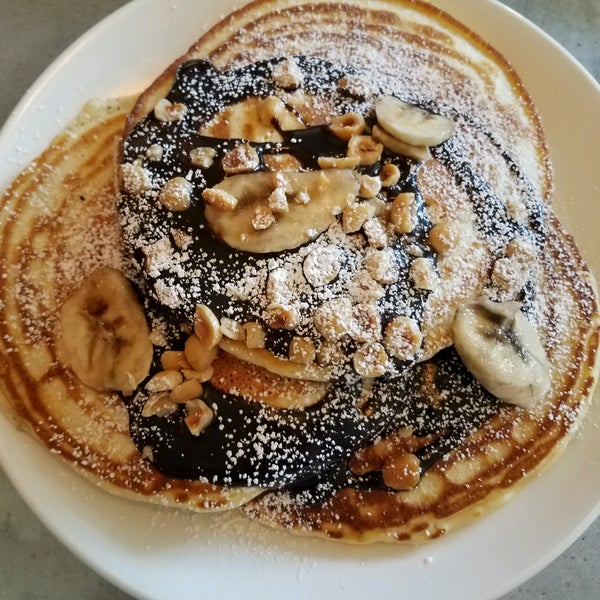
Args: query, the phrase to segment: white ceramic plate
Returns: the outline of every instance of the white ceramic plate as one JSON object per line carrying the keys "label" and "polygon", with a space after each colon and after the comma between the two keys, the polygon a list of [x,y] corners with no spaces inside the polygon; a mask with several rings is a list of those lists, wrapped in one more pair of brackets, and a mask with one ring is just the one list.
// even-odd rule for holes
{"label": "white ceramic plate", "polygon": [[[83,480],[0,417],[0,462],[29,506],[71,550],[119,587],[140,598],[158,600],[210,597],[310,598],[343,597],[478,599],[498,597],[533,575],[566,549],[600,513],[600,439],[595,428],[600,421],[600,406],[596,405],[583,429],[554,468],[530,484],[507,506],[461,531],[417,548],[383,546],[357,547],[299,538],[271,531],[232,515],[191,515],[130,502],[106,494]],[[138,0],[121,9],[82,37],[47,70],[18,106],[0,135],[0,189],[36,155],[89,97],[122,94],[139,90],[182,52],[205,30],[233,7],[233,1],[181,0],[175,5],[163,0]],[[600,194],[599,121],[597,117],[600,88],[559,46],[516,14],[490,0],[439,0],[440,6],[459,18],[506,55],[522,76],[537,103],[545,123],[555,165],[559,210],[595,271],[600,274],[600,240],[588,211]]]}

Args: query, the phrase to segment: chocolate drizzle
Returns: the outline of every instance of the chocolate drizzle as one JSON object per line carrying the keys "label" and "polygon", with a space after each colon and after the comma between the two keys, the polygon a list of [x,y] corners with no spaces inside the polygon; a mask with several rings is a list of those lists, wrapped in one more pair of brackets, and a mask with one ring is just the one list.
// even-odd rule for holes
{"label": "chocolate drizzle", "polygon": [[[438,434],[436,440],[418,452],[425,471],[499,410],[500,405],[466,371],[451,348],[424,363],[405,365],[397,361],[396,374],[374,380],[368,396],[368,413],[357,409],[357,400],[363,389],[359,377],[346,372],[334,381],[327,396],[316,406],[303,411],[274,409],[220,392],[206,383],[203,399],[215,411],[215,420],[200,436],[193,436],[185,426],[183,407],[169,417],[142,417],[142,409],[149,395],[141,388],[132,399],[125,399],[130,413],[132,438],[140,450],[151,447],[153,464],[166,475],[184,478],[205,478],[220,485],[283,488],[316,502],[339,487],[383,487],[379,473],[357,478],[346,465],[353,451],[400,428],[410,426],[419,435]],[[167,99],[185,104],[187,111],[181,120],[164,124],[151,114],[134,128],[124,146],[124,162],[144,161],[156,188],[141,196],[122,193],[119,205],[126,242],[142,279],[149,319],[165,326],[170,348],[182,348],[182,330],[191,320],[196,304],[207,304],[219,315],[232,315],[232,297],[215,284],[214,274],[238,282],[249,269],[276,257],[233,250],[212,233],[204,217],[202,190],[219,182],[225,176],[218,157],[210,168],[200,171],[190,164],[189,151],[199,146],[215,148],[220,158],[242,140],[214,138],[197,132],[225,107],[250,97],[266,97],[274,94],[272,67],[278,60],[255,63],[237,70],[219,71],[204,60],[182,64]],[[450,141],[433,150],[434,156],[456,174],[456,181],[472,197],[478,226],[499,253],[512,236],[534,236],[539,247],[543,242],[540,214],[531,208],[530,229],[510,218],[503,202],[493,194],[489,185],[463,158],[459,147]],[[410,248],[418,247],[423,257],[437,258],[426,240],[431,224],[424,211],[422,197],[417,186],[417,164],[385,151],[379,163],[361,169],[364,174],[377,175],[383,164],[393,162],[401,170],[400,182],[386,191],[389,199],[406,190],[415,193],[419,222],[413,233],[397,237],[390,246],[403,273],[411,262]],[[281,131],[284,142],[248,142],[260,156],[259,170],[266,170],[265,155],[290,152],[307,169],[317,169],[317,156],[344,156],[345,145],[323,125],[292,131]],[[361,74],[355,67],[337,65],[317,57],[297,57],[306,93],[329,98],[339,115],[352,111],[367,115],[367,124],[372,124],[371,101],[346,95],[335,87],[342,76]],[[179,256],[178,286],[186,295],[177,306],[168,307],[156,293],[156,283],[172,279],[172,273],[148,274],[144,248],[165,238],[173,242],[173,230],[192,232],[191,244]],[[387,286],[379,303],[384,324],[395,312],[385,308],[401,301],[405,312],[420,322],[427,293],[401,281]],[[191,209],[181,212],[169,212],[158,202],[156,189],[173,177],[187,177],[193,184]],[[233,315],[242,322],[262,319],[254,299],[237,299]],[[285,357],[291,334],[282,330],[268,330],[267,348]],[[505,151],[502,155],[528,195],[531,190],[516,164]],[[161,161],[146,161],[146,151],[155,143],[165,150]],[[312,324],[304,325],[296,333],[317,339]],[[362,232],[351,235],[358,249],[368,247]],[[277,254],[278,261],[294,257],[296,249]],[[161,348],[157,349],[154,370],[159,370]],[[527,287],[523,294],[531,299],[533,288]],[[497,236],[497,223],[502,223],[503,236]],[[345,349],[349,355],[355,350],[351,341]],[[307,296],[298,300],[310,303]]]}

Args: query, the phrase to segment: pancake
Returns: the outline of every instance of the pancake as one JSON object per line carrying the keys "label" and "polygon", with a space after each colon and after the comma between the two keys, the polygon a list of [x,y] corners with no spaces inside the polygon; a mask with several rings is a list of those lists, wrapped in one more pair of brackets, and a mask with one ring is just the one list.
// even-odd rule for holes
{"label": "pancake", "polygon": [[[573,241],[552,212],[552,172],[538,114],[517,75],[496,51],[446,14],[423,2],[259,2],[248,4],[214,27],[140,95],[125,120],[128,104],[92,106],[5,194],[2,210],[20,209],[20,217],[4,225],[2,257],[11,276],[3,282],[3,402],[16,420],[74,466],[110,490],[137,498],[199,510],[240,507],[248,517],[289,531],[351,542],[421,541],[441,535],[488,512],[563,451],[590,403],[597,372],[598,318],[595,284]],[[40,210],[56,214],[51,235],[40,235]],[[121,135],[116,166],[111,162],[115,135]],[[50,183],[57,190],[55,206],[46,198]],[[44,164],[61,165],[49,176]]]}

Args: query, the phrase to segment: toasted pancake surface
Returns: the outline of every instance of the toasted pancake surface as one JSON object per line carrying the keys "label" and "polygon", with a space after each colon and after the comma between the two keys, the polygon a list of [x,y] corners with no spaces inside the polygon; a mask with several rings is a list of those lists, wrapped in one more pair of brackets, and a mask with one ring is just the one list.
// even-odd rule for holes
{"label": "toasted pancake surface", "polygon": [[[105,226],[110,244],[72,234],[81,220],[79,203],[71,201],[51,208],[61,214],[58,236],[70,249],[69,274],[33,259],[53,255],[40,240],[38,204],[34,204],[3,232],[6,264],[29,264],[23,275],[12,269],[10,285],[3,288],[6,332],[17,344],[5,347],[7,404],[47,445],[108,486],[140,498],[204,508],[232,507],[258,494],[253,485],[274,489],[243,508],[246,515],[271,525],[347,541],[417,541],[437,536],[478,516],[509,496],[511,490],[561,451],[582,417],[595,381],[598,328],[595,286],[572,240],[555,219],[550,205],[551,174],[539,119],[517,76],[495,51],[445,14],[422,2],[335,3],[254,2],[219,23],[140,96],[126,123],[120,162],[144,182],[140,190],[119,172],[123,195],[118,205],[125,234],[125,251],[121,245],[109,182],[113,173],[109,140],[123,124],[123,106],[93,129],[105,146],[86,147],[81,163],[65,164],[75,155],[68,143],[56,158],[68,174],[52,184],[69,191],[95,164],[99,183],[86,222]],[[249,285],[233,267],[200,255],[213,235],[230,246],[231,220],[221,231],[203,205],[202,190],[217,186],[199,165],[192,173],[185,153],[196,147],[218,147],[207,138],[228,138],[217,148],[219,160],[242,141],[258,144],[290,142],[285,132],[315,129],[354,109],[373,123],[371,95],[387,94],[445,115],[457,123],[454,137],[432,151],[428,161],[398,160],[407,186],[393,193],[416,193],[421,234],[408,253],[408,244],[383,244],[397,256],[404,251],[401,278],[408,280],[413,258],[432,259],[437,283],[397,311],[417,322],[422,341],[409,360],[390,361],[393,372],[366,378],[346,359],[344,385],[302,345],[291,360],[292,334],[267,340],[266,349],[249,343],[249,323],[263,325],[268,275],[282,265],[270,255]],[[165,352],[182,352],[199,304],[211,307],[221,320],[233,317],[246,327],[243,339],[230,322],[211,375],[201,377],[213,427],[199,432],[185,430],[190,411],[179,407],[166,416],[143,414],[151,394],[144,382],[132,399],[91,392],[70,373],[57,343],[57,314],[63,301],[95,264],[112,264],[139,282],[153,331],[160,334],[151,375],[164,369]],[[537,329],[551,366],[551,391],[530,411],[501,405],[471,378],[451,349],[454,311],[483,293],[495,300],[518,300]],[[393,451],[418,456],[422,470],[415,488],[400,492],[382,482],[381,465],[362,475],[351,468],[359,453],[382,439],[393,439]],[[306,261],[307,249],[342,248],[342,252],[368,253],[377,237],[362,230],[336,232],[338,216],[293,248]],[[156,118],[156,107],[164,97],[194,113],[188,127],[204,141],[186,148],[182,117],[166,118],[175,134],[168,145],[144,135],[144,125]],[[236,97],[236,90],[215,110],[210,97],[182,86],[182,73],[198,68],[201,81],[245,79],[266,83]],[[6,210],[22,205],[33,187],[45,204],[47,188],[37,182],[43,164],[55,160],[51,151],[4,196]],[[200,218],[185,205],[160,201],[162,191],[175,176],[187,180],[185,202],[201,207]],[[310,89],[274,83],[272,70],[292,58]],[[525,240],[535,256],[524,274],[515,272],[510,244],[514,239]],[[454,226],[458,233],[450,251],[434,249],[428,233],[439,224]],[[263,164],[262,172],[319,172],[291,153],[292,158]],[[243,173],[229,175],[225,190],[236,197],[249,181]],[[334,169],[334,187],[356,193],[343,169]],[[260,253],[260,245],[228,251],[231,262]],[[38,290],[41,272],[60,292],[51,300]],[[320,331],[306,327],[299,335],[321,350]],[[342,350],[351,357],[364,342],[358,334]],[[248,297],[256,303],[243,315],[230,307]],[[336,263],[336,250],[318,254],[316,262]],[[32,338],[31,321],[44,322],[44,333]],[[211,275],[213,279],[198,293],[196,282]],[[291,327],[293,321],[289,311],[276,315]],[[29,291],[16,299],[12,283]],[[75,139],[86,139],[84,128],[75,126]],[[243,426],[232,414],[247,410]],[[260,172],[251,185],[266,185]],[[159,227],[156,214],[164,216],[165,230]],[[177,161],[168,160],[176,150],[182,152]],[[384,274],[381,288],[392,285]],[[382,312],[384,325],[393,316]]]}

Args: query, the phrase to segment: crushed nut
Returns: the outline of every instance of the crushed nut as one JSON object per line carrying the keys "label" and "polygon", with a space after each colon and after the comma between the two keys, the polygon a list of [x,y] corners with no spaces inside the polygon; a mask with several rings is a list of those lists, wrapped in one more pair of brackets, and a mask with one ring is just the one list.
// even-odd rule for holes
{"label": "crushed nut", "polygon": [[181,103],[177,103],[173,104],[165,98],[163,98],[157,102],[154,108],[154,115],[159,121],[166,122],[172,122],[180,120],[187,113],[187,107]]}
{"label": "crushed nut", "polygon": [[362,227],[364,233],[370,246],[380,249],[387,247],[389,244],[388,233],[381,219],[373,217],[367,220]]}
{"label": "crushed nut", "polygon": [[233,174],[248,173],[257,169],[260,163],[260,159],[256,150],[248,144],[243,143],[238,145],[225,154],[222,160],[222,166],[225,173],[229,175]]}
{"label": "crushed nut", "polygon": [[306,191],[302,190],[293,196],[293,201],[298,204],[301,205],[305,205],[309,203],[311,199],[309,193]]}
{"label": "crushed nut", "polygon": [[188,233],[182,230],[178,229],[172,229],[171,233],[174,242],[177,247],[183,250],[187,250],[187,248],[191,245],[193,241],[193,237]]}
{"label": "crushed nut", "polygon": [[351,75],[347,75],[337,80],[337,86],[338,90],[347,94],[348,95],[358,99],[366,99],[374,93],[370,85],[362,79],[356,76]]}
{"label": "crushed nut", "polygon": [[146,151],[146,156],[150,161],[157,162],[162,159],[163,151],[163,147],[159,144],[151,144]]}
{"label": "crushed nut", "polygon": [[346,354],[341,346],[337,342],[329,340],[324,340],[319,346],[316,355],[317,363],[322,366],[330,366],[342,364],[346,361]]}
{"label": "crushed nut", "polygon": [[184,351],[185,359],[193,370],[202,371],[210,366],[217,355],[217,346],[207,347],[203,341],[194,334],[189,336],[184,345]]}
{"label": "crushed nut", "polygon": [[318,164],[321,169],[353,169],[359,165],[359,158],[355,156],[353,157],[341,157],[319,156],[317,160]]}
{"label": "crushed nut", "polygon": [[416,288],[427,290],[433,290],[437,285],[439,278],[434,265],[430,259],[424,258],[415,258],[412,262],[410,267],[409,276]]}
{"label": "crushed nut", "polygon": [[417,322],[412,318],[405,316],[396,316],[389,321],[385,328],[384,335],[384,344],[385,348],[390,355],[400,360],[412,360],[420,350],[423,337]]}
{"label": "crushed nut", "polygon": [[287,90],[291,90],[299,88],[303,82],[303,74],[295,60],[288,58],[274,65],[272,72],[275,85]]}
{"label": "crushed nut", "polygon": [[379,343],[365,343],[360,345],[354,354],[353,359],[353,365],[356,372],[363,377],[372,378],[378,377],[382,375],[386,372],[386,368],[388,357],[383,346]]}
{"label": "crushed nut", "polygon": [[245,337],[247,347],[259,349],[265,347],[266,339],[266,335],[263,326],[257,322],[249,322],[244,325]]}
{"label": "crushed nut", "polygon": [[530,241],[521,237],[513,238],[509,243],[506,250],[506,256],[523,264],[526,265],[532,264],[536,259],[537,255],[537,250],[534,244]]}
{"label": "crushed nut", "polygon": [[167,350],[161,356],[161,364],[164,370],[179,370],[187,368],[191,368],[185,357],[185,353],[183,351],[179,351]]}
{"label": "crushed nut", "polygon": [[303,337],[295,336],[291,341],[289,347],[288,354],[290,361],[302,364],[310,364],[314,362],[316,353],[315,347],[313,343],[310,339]]}
{"label": "crushed nut", "polygon": [[359,196],[363,198],[372,198],[376,196],[381,189],[381,183],[379,178],[363,174],[360,179]]}
{"label": "crushed nut", "polygon": [[457,224],[449,221],[441,221],[432,227],[428,235],[429,243],[436,252],[441,255],[446,254],[457,246],[459,239],[459,234]]}
{"label": "crushed nut", "polygon": [[149,417],[154,416],[161,417],[165,417],[173,413],[177,410],[177,404],[171,400],[169,393],[165,391],[153,394],[147,400],[142,410],[142,417]]}
{"label": "crushed nut", "polygon": [[178,404],[182,404],[199,397],[203,391],[202,383],[198,379],[188,378],[172,390],[170,395],[172,401]]}
{"label": "crushed nut", "polygon": [[317,246],[307,254],[303,262],[303,272],[306,279],[313,287],[320,287],[326,285],[334,280],[338,275],[341,267],[342,257],[341,249],[334,245]]}
{"label": "crushed nut", "polygon": [[282,187],[276,187],[273,191],[268,198],[268,206],[273,212],[277,213],[281,213],[288,212],[289,208],[285,189]]}
{"label": "crushed nut", "polygon": [[300,313],[296,308],[290,305],[285,305],[277,303],[271,303],[266,307],[265,320],[267,322],[268,326],[274,329],[280,329],[293,330],[300,324]]}
{"label": "crushed nut", "polygon": [[350,140],[353,136],[362,134],[365,127],[365,118],[360,114],[355,112],[351,112],[343,115],[333,117],[329,125],[330,130],[340,139],[344,141]]}
{"label": "crushed nut", "polygon": [[398,280],[399,275],[399,271],[395,255],[393,249],[387,249],[371,251],[365,257],[363,261],[364,266],[375,281],[385,284],[390,284]]}
{"label": "crushed nut", "polygon": [[186,413],[185,422],[191,434],[197,436],[209,426],[213,419],[214,414],[210,407],[202,400],[198,398],[188,401],[185,405]]}
{"label": "crushed nut", "polygon": [[379,313],[375,304],[360,303],[352,307],[352,318],[348,326],[348,333],[353,340],[360,342],[371,342],[379,340],[381,336],[381,322]]}
{"label": "crushed nut", "polygon": [[229,318],[225,317],[221,319],[220,326],[220,330],[223,335],[228,338],[235,340],[240,341],[245,339],[245,331],[241,325],[236,321]]}
{"label": "crushed nut", "polygon": [[184,211],[190,208],[191,202],[192,184],[186,179],[182,177],[176,177],[166,182],[159,194],[159,200],[168,210],[177,212]]}
{"label": "crushed nut", "polygon": [[172,390],[183,381],[183,376],[179,370],[170,369],[161,371],[152,376],[150,380],[146,383],[145,388],[148,391],[153,393]]}
{"label": "crushed nut", "polygon": [[415,193],[406,192],[397,195],[392,204],[390,212],[390,221],[395,232],[400,234],[411,233],[415,229],[417,222],[417,210],[415,197]]}
{"label": "crushed nut", "polygon": [[342,229],[344,233],[354,233],[361,229],[365,222],[375,216],[377,209],[376,205],[371,202],[361,202],[349,205],[342,213]]}
{"label": "crushed nut", "polygon": [[259,206],[255,208],[253,216],[251,221],[252,227],[256,230],[264,230],[270,227],[276,220],[274,215],[272,211],[269,207],[265,206]]}
{"label": "crushed nut", "polygon": [[183,369],[182,374],[185,379],[193,379],[197,380],[201,383],[209,381],[213,377],[214,370],[211,365],[202,371],[197,371],[190,369]]}
{"label": "crushed nut", "polygon": [[383,145],[380,143],[375,141],[371,136],[365,135],[356,135],[351,137],[348,143],[347,152],[348,157],[357,157],[359,166],[367,166],[372,165],[380,160],[383,150]]}
{"label": "crushed nut", "polygon": [[209,147],[196,147],[190,151],[189,158],[192,166],[204,169],[208,169],[212,166],[217,155],[216,149]]}
{"label": "crushed nut", "polygon": [[216,188],[207,188],[202,191],[202,197],[206,204],[214,207],[220,210],[226,211],[230,211],[236,208],[238,201],[232,194],[224,190]]}
{"label": "crushed nut", "polygon": [[400,178],[400,171],[396,165],[391,163],[387,163],[382,166],[379,175],[382,187],[391,187],[397,184]]}
{"label": "crushed nut", "polygon": [[342,297],[326,301],[317,308],[313,316],[313,320],[316,330],[327,340],[338,340],[347,334],[349,324],[352,319],[352,305],[348,298]]}
{"label": "crushed nut", "polygon": [[219,320],[212,310],[207,306],[203,304],[196,306],[194,317],[194,333],[207,347],[211,348],[219,343],[222,338],[222,334],[220,330],[220,324]]}
{"label": "crushed nut", "polygon": [[139,194],[152,188],[152,180],[150,172],[141,166],[133,163],[126,163],[121,165],[120,170],[122,189],[127,193],[133,195]]}

